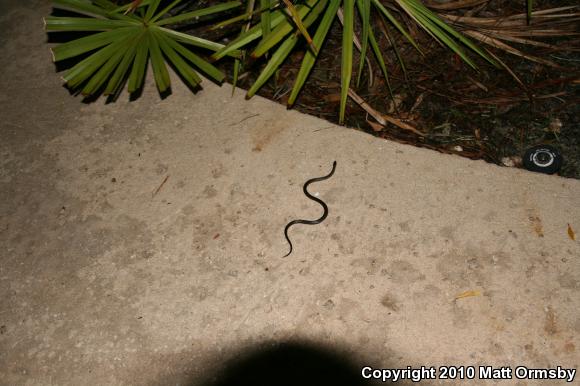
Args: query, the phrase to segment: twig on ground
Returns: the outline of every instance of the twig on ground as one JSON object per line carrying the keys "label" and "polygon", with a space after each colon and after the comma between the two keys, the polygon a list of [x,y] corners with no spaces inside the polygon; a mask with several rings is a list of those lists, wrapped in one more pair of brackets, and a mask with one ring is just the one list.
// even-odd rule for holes
{"label": "twig on ground", "polygon": [[381,113],[373,108],[361,97],[353,90],[349,88],[348,95],[360,106],[379,123],[384,126],[390,123],[398,127],[424,137],[426,134],[399,119]]}
{"label": "twig on ground", "polygon": [[155,191],[153,192],[152,197],[152,198],[156,196],[162,188],[167,181],[169,177],[169,175],[167,175],[163,181]]}

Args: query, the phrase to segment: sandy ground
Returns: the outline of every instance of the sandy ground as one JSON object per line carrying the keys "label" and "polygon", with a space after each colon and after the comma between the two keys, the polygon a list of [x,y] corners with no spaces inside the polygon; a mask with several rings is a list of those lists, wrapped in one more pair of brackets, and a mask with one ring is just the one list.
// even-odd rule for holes
{"label": "sandy ground", "polygon": [[[84,104],[64,89],[52,63],[40,17],[50,12],[47,1],[2,1],[0,99],[2,114],[0,128],[0,385],[205,385],[215,381],[222,385],[263,384],[310,384],[304,380],[319,376],[316,384],[364,384],[360,369],[365,365],[388,369],[424,366],[475,366],[475,380],[426,380],[420,384],[493,384],[481,379],[478,366],[507,366],[512,376],[501,385],[566,385],[566,381],[516,379],[516,367],[577,369],[580,363],[580,241],[571,239],[567,225],[580,234],[580,181],[509,169],[388,142],[292,111],[258,97],[246,102],[240,92],[232,99],[230,87],[219,88],[207,81],[203,91],[194,95],[176,84],[172,96],[162,101],[150,85],[135,103],[122,96],[116,104]],[[322,209],[303,195],[301,186],[307,179],[328,174],[334,159],[339,164],[333,178],[310,186],[330,207],[329,217],[319,226],[293,226],[290,233],[295,249],[289,258],[282,228],[294,218],[318,218]]]}

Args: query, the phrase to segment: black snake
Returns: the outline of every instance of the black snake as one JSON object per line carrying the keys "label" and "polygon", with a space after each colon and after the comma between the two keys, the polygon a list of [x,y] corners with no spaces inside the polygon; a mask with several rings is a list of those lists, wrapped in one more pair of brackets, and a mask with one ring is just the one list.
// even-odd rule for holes
{"label": "black snake", "polygon": [[327,217],[328,213],[328,208],[326,204],[320,199],[310,194],[307,189],[310,184],[316,182],[322,181],[330,178],[334,173],[336,168],[337,162],[334,160],[331,172],[327,175],[322,177],[313,178],[307,181],[306,182],[303,187],[303,191],[306,196],[312,200],[320,204],[323,208],[324,212],[322,216],[318,219],[314,220],[304,220],[300,219],[294,220],[288,223],[284,229],[284,233],[290,247],[290,251],[283,257],[286,257],[292,253],[293,247],[291,242],[288,236],[288,231],[291,226],[296,224],[300,224],[313,225],[321,223]]}

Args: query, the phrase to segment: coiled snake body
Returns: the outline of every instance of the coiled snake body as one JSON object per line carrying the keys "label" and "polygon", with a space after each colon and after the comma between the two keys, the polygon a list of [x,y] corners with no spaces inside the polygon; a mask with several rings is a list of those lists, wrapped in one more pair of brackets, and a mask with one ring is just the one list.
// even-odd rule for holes
{"label": "coiled snake body", "polygon": [[323,215],[319,219],[313,220],[306,220],[300,219],[294,220],[288,223],[284,229],[284,233],[290,247],[290,251],[283,257],[286,257],[292,253],[293,247],[291,242],[288,236],[288,231],[291,226],[297,224],[315,225],[320,223],[325,220],[328,215],[328,208],[326,204],[320,199],[310,194],[307,189],[310,184],[316,182],[322,181],[330,178],[334,173],[336,168],[337,162],[334,160],[331,172],[327,175],[322,177],[313,178],[307,181],[306,182],[303,187],[303,191],[306,196],[312,200],[320,204],[324,211]]}

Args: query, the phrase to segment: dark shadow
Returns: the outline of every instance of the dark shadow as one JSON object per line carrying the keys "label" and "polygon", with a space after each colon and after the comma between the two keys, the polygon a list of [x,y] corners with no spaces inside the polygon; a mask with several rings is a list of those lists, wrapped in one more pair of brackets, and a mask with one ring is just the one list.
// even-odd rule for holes
{"label": "dark shadow", "polygon": [[[269,343],[248,349],[236,354],[233,358],[220,365],[215,369],[216,373],[205,382],[201,382],[201,386],[327,386],[357,386],[370,385],[372,384],[361,376],[362,365],[358,365],[346,356],[332,349],[302,342],[281,342],[279,343]],[[200,384],[200,382],[191,382],[191,386]]]}

